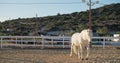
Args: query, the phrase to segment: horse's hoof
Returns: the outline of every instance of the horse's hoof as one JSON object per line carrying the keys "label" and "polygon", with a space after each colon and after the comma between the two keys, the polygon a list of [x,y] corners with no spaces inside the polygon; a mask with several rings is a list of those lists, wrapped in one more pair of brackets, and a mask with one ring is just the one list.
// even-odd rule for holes
{"label": "horse's hoof", "polygon": [[88,58],[85,59],[88,60]]}
{"label": "horse's hoof", "polygon": [[81,58],[81,60],[84,60],[84,58]]}

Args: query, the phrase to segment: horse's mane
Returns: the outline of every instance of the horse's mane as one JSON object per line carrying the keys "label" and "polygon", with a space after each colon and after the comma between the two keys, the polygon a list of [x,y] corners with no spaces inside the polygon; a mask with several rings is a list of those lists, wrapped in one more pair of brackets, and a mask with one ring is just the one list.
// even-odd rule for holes
{"label": "horse's mane", "polygon": [[85,29],[81,31],[80,34],[83,34],[89,30],[90,29]]}
{"label": "horse's mane", "polygon": [[89,29],[83,29],[85,30],[81,31],[80,35],[83,39],[84,38],[88,35],[88,32],[89,34],[91,30]]}

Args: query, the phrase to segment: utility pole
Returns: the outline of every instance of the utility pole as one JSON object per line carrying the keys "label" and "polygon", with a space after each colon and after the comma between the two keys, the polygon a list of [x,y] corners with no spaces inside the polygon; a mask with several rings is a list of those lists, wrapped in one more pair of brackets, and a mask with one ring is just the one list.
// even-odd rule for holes
{"label": "utility pole", "polygon": [[[83,3],[87,3],[87,4],[89,7],[89,20],[88,25],[89,29],[93,30],[92,29],[92,21],[91,14],[92,16],[91,8],[92,6],[99,3],[99,1],[97,0],[94,2],[93,2],[90,0],[82,0]],[[90,47],[92,47],[92,42],[90,42]]]}
{"label": "utility pole", "polygon": [[92,29],[92,25],[91,16],[91,0],[89,0],[90,4],[89,2],[89,24],[88,22],[89,26],[89,29]]}
{"label": "utility pole", "polygon": [[87,3],[87,4],[89,7],[89,20],[88,25],[89,29],[93,30],[92,29],[92,21],[91,18],[92,20],[91,15],[92,15],[91,8],[92,6],[99,3],[99,1],[97,0],[94,2],[93,2],[90,0],[82,0],[83,3]]}
{"label": "utility pole", "polygon": [[38,33],[37,34],[38,29],[38,22],[37,24],[38,18],[37,20],[38,15],[36,13],[36,27],[35,30],[37,35]]}

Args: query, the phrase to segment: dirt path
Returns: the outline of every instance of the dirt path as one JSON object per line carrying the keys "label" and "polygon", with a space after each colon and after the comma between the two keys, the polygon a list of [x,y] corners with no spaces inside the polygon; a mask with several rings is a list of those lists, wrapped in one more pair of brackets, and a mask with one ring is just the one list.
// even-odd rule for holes
{"label": "dirt path", "polygon": [[104,49],[100,48],[93,48],[92,47],[91,52],[89,60],[82,60],[82,61],[75,56],[75,55],[71,57],[69,56],[70,50],[71,49],[42,49],[44,50],[38,49],[0,49],[0,63],[120,63],[120,49],[112,48],[108,48]]}

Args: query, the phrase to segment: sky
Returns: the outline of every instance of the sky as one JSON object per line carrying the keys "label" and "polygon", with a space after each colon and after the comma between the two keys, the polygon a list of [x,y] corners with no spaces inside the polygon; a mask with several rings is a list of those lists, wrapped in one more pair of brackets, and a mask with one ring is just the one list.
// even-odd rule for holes
{"label": "sky", "polygon": [[[0,0],[0,21],[2,22],[6,20],[10,20],[20,18],[31,18],[36,16],[36,13],[38,17],[51,16],[59,14],[57,13],[63,14],[67,14],[75,12],[79,12],[88,10],[88,8],[87,4],[82,2],[82,0]],[[114,3],[120,3],[120,0],[98,0],[99,2],[99,4],[96,4],[92,6],[92,10],[94,8],[102,7],[102,6]],[[92,0],[92,2],[96,2],[96,0]]]}

